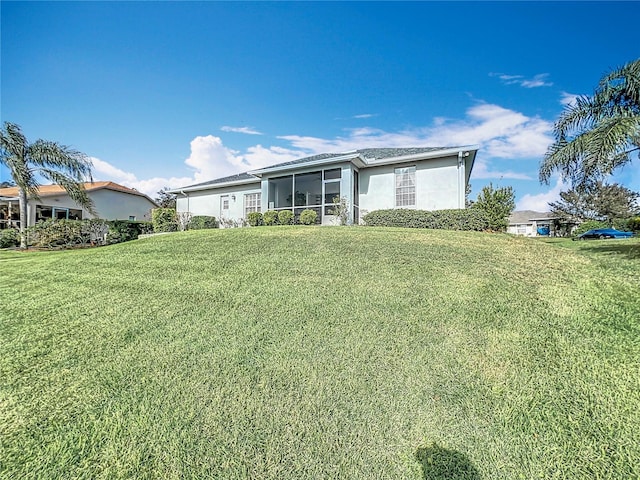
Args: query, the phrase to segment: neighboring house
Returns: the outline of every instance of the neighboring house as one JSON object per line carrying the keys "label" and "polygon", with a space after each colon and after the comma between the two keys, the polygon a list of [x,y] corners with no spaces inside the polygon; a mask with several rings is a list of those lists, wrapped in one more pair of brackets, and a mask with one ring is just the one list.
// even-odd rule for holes
{"label": "neighboring house", "polygon": [[509,216],[507,232],[514,234],[532,237],[539,236],[555,236],[555,231],[557,218],[551,213],[547,212],[541,212],[526,210],[524,211],[515,211]]}
{"label": "neighboring house", "polygon": [[173,190],[169,193],[178,194],[177,211],[238,221],[246,219],[249,213],[271,210],[292,210],[297,217],[305,209],[316,210],[320,224],[335,224],[338,220],[332,213],[336,196],[345,199],[348,206],[348,223],[357,223],[366,212],[381,209],[404,208],[431,210],[465,209],[465,193],[478,149],[477,145],[441,148],[371,148],[342,153],[321,154]]}
{"label": "neighboring house", "polygon": [[[146,195],[136,190],[111,182],[104,181],[100,182],[88,182],[83,185],[94,204],[98,218],[110,220],[151,220],[151,210],[157,207],[156,203]],[[62,187],[58,185],[45,185],[38,188],[40,200],[29,198],[27,212],[27,225],[33,225],[38,221],[50,219],[80,219],[91,218],[90,213],[73,201]],[[18,191],[17,187],[0,188],[0,229],[9,226],[19,226],[19,214]]]}

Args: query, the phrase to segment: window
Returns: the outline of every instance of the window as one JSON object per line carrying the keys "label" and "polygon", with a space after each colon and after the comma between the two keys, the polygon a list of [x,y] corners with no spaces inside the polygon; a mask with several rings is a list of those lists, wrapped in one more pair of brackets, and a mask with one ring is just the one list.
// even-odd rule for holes
{"label": "window", "polygon": [[136,220],[136,216],[135,215],[131,215],[130,217],[129,215],[129,221],[134,221]]}
{"label": "window", "polygon": [[249,213],[256,212],[261,212],[261,193],[254,193],[250,194],[245,194],[245,217],[247,217]]}
{"label": "window", "polygon": [[410,167],[395,168],[395,191],[396,205],[397,207],[410,206],[416,206],[415,180],[416,166],[412,166]]}

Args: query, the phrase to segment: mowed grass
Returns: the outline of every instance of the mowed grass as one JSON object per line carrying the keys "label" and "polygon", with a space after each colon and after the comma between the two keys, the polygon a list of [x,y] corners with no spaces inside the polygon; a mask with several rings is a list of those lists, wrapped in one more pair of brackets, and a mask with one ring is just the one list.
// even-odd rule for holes
{"label": "mowed grass", "polygon": [[640,469],[640,241],[546,242],[501,235],[404,229],[265,227],[259,228],[178,233],[103,248],[60,252],[0,252],[0,478],[159,478],[282,479],[323,478],[428,479],[639,478]]}

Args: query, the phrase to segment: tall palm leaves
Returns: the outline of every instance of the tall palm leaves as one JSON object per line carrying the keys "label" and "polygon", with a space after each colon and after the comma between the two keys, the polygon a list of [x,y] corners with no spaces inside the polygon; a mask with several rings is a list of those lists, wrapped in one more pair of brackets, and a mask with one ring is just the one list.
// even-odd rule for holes
{"label": "tall palm leaves", "polygon": [[91,162],[86,155],[67,146],[50,141],[42,140],[37,140],[33,143],[29,143],[18,125],[6,121],[0,132],[0,162],[8,168],[19,191],[20,217],[21,248],[26,248],[26,241],[25,230],[27,219],[27,200],[29,196],[39,199],[38,190],[39,178],[44,178],[63,187],[74,201],[94,214],[93,204],[84,189],[83,182],[91,179]]}
{"label": "tall palm leaves", "polygon": [[554,172],[558,172],[578,186],[586,184],[610,174],[615,169],[631,161],[633,153],[640,151],[640,58],[619,68],[602,78],[593,96],[581,96],[564,110],[555,124],[555,133],[556,141],[549,148],[540,167],[540,181],[547,183]]}

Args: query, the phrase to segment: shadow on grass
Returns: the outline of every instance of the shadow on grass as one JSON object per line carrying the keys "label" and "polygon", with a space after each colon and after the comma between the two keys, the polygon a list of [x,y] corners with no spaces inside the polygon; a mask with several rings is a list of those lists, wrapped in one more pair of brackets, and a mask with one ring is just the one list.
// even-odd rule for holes
{"label": "shadow on grass", "polygon": [[481,478],[479,473],[469,460],[467,456],[454,450],[445,449],[436,444],[430,446],[417,448],[416,457],[422,468],[425,480],[480,480]]}
{"label": "shadow on grass", "polygon": [[640,245],[636,242],[626,244],[621,242],[609,243],[611,241],[596,241],[598,242],[591,243],[581,242],[580,246],[580,250],[590,253],[595,254],[620,255],[628,258],[634,260],[640,259]]}

